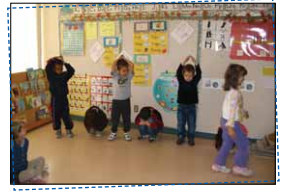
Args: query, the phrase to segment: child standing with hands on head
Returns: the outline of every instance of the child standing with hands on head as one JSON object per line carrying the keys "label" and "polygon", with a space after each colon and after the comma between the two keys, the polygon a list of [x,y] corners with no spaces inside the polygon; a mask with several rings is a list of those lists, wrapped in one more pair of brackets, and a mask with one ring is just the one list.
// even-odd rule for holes
{"label": "child standing with hands on head", "polygon": [[123,55],[115,61],[112,66],[112,69],[111,74],[113,78],[113,91],[112,114],[112,127],[111,131],[112,131],[108,138],[109,141],[114,141],[117,137],[117,129],[119,124],[120,118],[120,116],[122,116],[124,127],[124,137],[126,141],[131,141],[130,129],[131,125],[131,106],[130,102],[131,92],[131,81],[134,75],[134,65],[131,61],[127,60]]}
{"label": "child standing with hands on head", "polygon": [[[177,121],[178,135],[177,144],[180,145],[185,141],[186,133],[185,127],[187,122],[188,126],[188,133],[187,135],[188,139],[188,143],[191,147],[195,145],[194,137],[195,139],[196,119],[196,109],[198,102],[198,89],[197,87],[202,75],[201,69],[199,64],[196,64],[195,58],[189,55],[184,61],[178,68],[176,74],[179,85],[178,90],[178,98],[177,100],[178,104],[177,117]],[[191,64],[186,64],[189,60],[190,58],[196,66],[195,67]]]}
{"label": "child standing with hands on head", "polygon": [[[75,71],[73,67],[69,64],[64,61],[63,57],[59,56],[60,57],[54,57],[49,59],[45,68],[50,87],[50,91],[52,96],[51,103],[53,123],[54,130],[56,131],[56,138],[62,138],[61,125],[61,119],[63,120],[67,131],[67,136],[72,139],[73,135],[72,131],[73,123],[70,116],[69,111],[69,104],[67,96],[69,92],[67,83],[72,76],[74,75]],[[63,71],[63,66],[66,66],[67,71]]]}
{"label": "child standing with hands on head", "polygon": [[245,176],[251,176],[253,173],[247,166],[249,154],[249,143],[246,132],[245,127],[241,123],[244,118],[249,118],[248,112],[244,110],[243,101],[243,97],[240,91],[240,87],[243,82],[245,77],[247,74],[247,70],[243,66],[236,64],[231,64],[228,68],[225,74],[225,80],[224,89],[226,92],[225,98],[223,103],[221,123],[222,131],[223,143],[215,160],[215,162],[212,166],[212,170],[218,172],[226,173],[230,173],[232,171],[226,167],[226,161],[230,151],[235,143],[237,149],[236,153],[234,157],[234,166],[232,170],[234,174]]}

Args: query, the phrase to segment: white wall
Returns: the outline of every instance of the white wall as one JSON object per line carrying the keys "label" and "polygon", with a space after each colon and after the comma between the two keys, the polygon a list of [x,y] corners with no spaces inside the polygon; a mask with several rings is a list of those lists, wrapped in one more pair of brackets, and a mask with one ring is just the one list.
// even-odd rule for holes
{"label": "white wall", "polygon": [[[273,132],[275,127],[274,93],[274,89],[264,89],[262,83],[261,74],[261,67],[270,65],[273,66],[273,62],[261,62],[233,61],[242,64],[248,69],[249,73],[247,79],[255,80],[256,84],[256,90],[252,93],[243,93],[246,107],[249,111],[251,118],[245,123],[250,130],[250,137],[255,138],[263,137],[265,134]],[[169,37],[169,50],[167,55],[152,56],[153,83],[161,73],[167,70],[175,71],[178,66],[179,62],[183,60],[186,55],[190,54],[196,56],[197,48],[197,31],[198,21],[187,21],[195,30],[193,34],[184,44],[180,46],[173,40]],[[200,83],[199,92],[200,102],[198,108],[198,122],[197,131],[209,133],[215,133],[219,123],[222,103],[224,95],[223,91],[202,89]],[[53,8],[51,9],[43,9],[43,13],[44,53],[44,58],[45,62],[50,57],[60,54],[59,47],[58,21],[59,9]],[[223,75],[230,61],[228,54],[219,54],[213,51],[206,50],[202,50],[201,64],[203,71],[203,77],[214,78],[223,78]],[[150,105],[155,107],[160,110],[164,118],[165,126],[175,128],[176,126],[176,113],[170,113],[164,112],[154,100],[152,91],[153,87],[142,87],[132,86],[132,111],[135,105],[139,105],[139,108],[145,105]],[[83,73],[105,75],[109,75],[110,70],[103,65],[101,59],[96,65],[92,62],[88,54],[89,48],[93,42],[90,41],[86,43],[86,55],[82,57],[78,56],[74,57],[65,57],[66,60],[72,63],[75,68],[77,73]],[[133,21],[123,21],[122,25],[123,33],[123,47],[129,54],[133,55]],[[175,21],[168,20],[168,29],[169,33],[180,21]],[[136,114],[132,112],[132,121]]]}

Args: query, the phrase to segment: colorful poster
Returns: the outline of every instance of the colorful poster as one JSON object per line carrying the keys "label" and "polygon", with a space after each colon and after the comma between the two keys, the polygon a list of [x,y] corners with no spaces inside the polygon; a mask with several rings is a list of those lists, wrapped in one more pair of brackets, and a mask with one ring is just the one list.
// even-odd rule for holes
{"label": "colorful poster", "polygon": [[175,76],[175,72],[163,72],[165,73],[161,73],[161,74],[157,80],[155,82],[153,90],[154,97],[156,101],[166,112],[177,111],[177,96],[178,86],[178,82]]}
{"label": "colorful poster", "polygon": [[68,94],[69,99],[70,113],[73,115],[84,116],[86,111],[90,106],[90,92],[89,87],[90,89],[89,83],[89,79],[87,75],[77,75],[76,73],[76,75],[72,77],[68,83],[69,91],[69,96]]}
{"label": "colorful poster", "polygon": [[115,22],[113,21],[106,21],[104,22],[99,22],[99,31],[100,36],[105,37],[111,36],[115,36]]}
{"label": "colorful poster", "polygon": [[149,54],[149,33],[141,32],[137,33],[134,33],[134,41],[133,39],[134,47],[134,53],[137,54]]}
{"label": "colorful poster", "polygon": [[135,64],[134,68],[134,72],[135,72],[133,80],[133,84],[137,86],[151,86],[152,76],[152,69],[151,64]]}
{"label": "colorful poster", "polygon": [[106,46],[105,51],[103,55],[103,64],[108,67],[111,67],[114,61],[116,56],[115,51],[116,50],[112,47],[107,47]]}
{"label": "colorful poster", "polygon": [[149,46],[150,44],[149,53],[152,54],[158,55],[165,54],[166,54],[168,50],[168,36],[167,32],[150,32],[149,39]]}
{"label": "colorful poster", "polygon": [[258,60],[273,61],[275,52],[274,45],[274,41],[273,24],[272,20],[265,22],[250,23],[244,22],[233,22],[232,24],[231,35],[233,40],[231,46],[230,57],[231,59],[246,60]]}
{"label": "colorful poster", "polygon": [[91,85],[90,83],[91,89],[91,106],[95,105],[96,106],[100,107],[107,115],[108,119],[109,118],[111,117],[112,101],[113,92],[112,77],[110,76],[91,76]]}
{"label": "colorful poster", "polygon": [[85,32],[86,40],[96,40],[97,38],[97,22],[85,22]]}
{"label": "colorful poster", "polygon": [[84,27],[83,23],[65,23],[63,24],[62,45],[62,53],[63,55],[76,56],[80,56],[84,55]]}

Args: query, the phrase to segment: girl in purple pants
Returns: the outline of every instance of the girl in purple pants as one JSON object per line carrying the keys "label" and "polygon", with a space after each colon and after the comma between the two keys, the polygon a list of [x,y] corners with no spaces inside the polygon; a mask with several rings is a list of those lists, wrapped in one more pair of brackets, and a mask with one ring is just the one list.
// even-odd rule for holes
{"label": "girl in purple pants", "polygon": [[223,132],[222,136],[223,138],[223,143],[215,160],[215,162],[212,166],[212,170],[218,172],[226,173],[230,173],[232,171],[226,167],[226,160],[233,145],[235,143],[237,149],[236,153],[234,157],[234,166],[232,169],[233,173],[238,175],[245,176],[250,176],[254,173],[247,167],[249,154],[249,141],[246,134],[243,130],[240,122],[242,122],[244,118],[248,118],[248,112],[244,110],[243,105],[243,99],[242,95],[240,91],[240,87],[244,80],[244,78],[247,74],[247,70],[243,66],[235,64],[231,64],[228,68],[225,74],[225,80],[224,89],[226,92],[225,99],[223,105],[222,114],[221,125]]}

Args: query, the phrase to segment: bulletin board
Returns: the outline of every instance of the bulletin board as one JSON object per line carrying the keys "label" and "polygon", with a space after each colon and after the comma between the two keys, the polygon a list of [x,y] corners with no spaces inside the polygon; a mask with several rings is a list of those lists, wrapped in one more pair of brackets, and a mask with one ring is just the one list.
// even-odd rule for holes
{"label": "bulletin board", "polygon": [[[244,66],[248,69],[248,74],[245,83],[242,87],[246,107],[249,111],[251,119],[245,122],[250,131],[250,138],[258,138],[262,137],[266,134],[273,132],[275,125],[274,102],[274,76],[272,72],[274,66],[274,62],[270,60],[244,60],[230,57],[230,51],[232,47],[230,43],[232,27],[228,21],[248,20],[250,23],[252,18],[260,17],[264,14],[264,19],[267,20],[272,17],[268,15],[271,10],[271,4],[244,4],[239,6],[234,4],[202,4],[206,7],[198,7],[200,4],[171,4],[167,5],[149,5],[141,8],[124,6],[123,8],[117,7],[101,8],[98,11],[91,7],[92,13],[86,12],[81,17],[79,9],[67,16],[55,18],[58,20],[50,18],[50,21],[46,18],[48,25],[54,25],[54,23],[63,20],[70,20],[74,21],[81,20],[89,22],[96,22],[92,28],[96,28],[97,33],[86,34],[93,37],[85,39],[84,56],[65,56],[65,59],[73,65],[77,74],[86,74],[97,76],[109,76],[110,70],[103,60],[103,55],[106,51],[109,59],[113,57],[112,50],[102,50],[108,48],[104,46],[104,38],[101,34],[100,27],[100,22],[110,21],[115,23],[115,36],[108,37],[117,37],[120,44],[119,50],[114,53],[118,55],[121,51],[125,51],[137,65],[144,65],[139,68],[144,69],[145,64],[151,67],[147,70],[150,75],[150,81],[138,78],[136,84],[132,83],[132,114],[131,119],[133,120],[137,114],[138,110],[144,106],[152,106],[159,110],[163,116],[165,126],[175,129],[177,125],[175,108],[176,102],[175,98],[170,95],[162,92],[163,97],[168,97],[165,102],[173,102],[168,108],[174,110],[165,110],[163,106],[159,103],[154,94],[155,83],[159,80],[165,80],[164,84],[173,87],[175,81],[173,75],[178,67],[179,63],[183,61],[187,55],[194,55],[200,63],[203,73],[201,82],[199,84],[199,99],[197,123],[197,131],[207,133],[215,133],[219,124],[224,93],[220,86],[223,84],[224,73],[229,63],[238,63]],[[142,52],[136,52],[134,41],[136,34],[136,29],[139,29],[139,33],[146,33],[147,28],[152,26],[145,24],[136,27],[137,23],[144,23],[148,23],[160,21],[166,21],[167,43],[167,52],[160,54],[149,54]],[[93,55],[89,52],[92,48],[103,53],[97,60],[98,55]],[[150,55],[150,59],[146,57],[135,58],[137,55]],[[146,82],[147,85],[140,86],[140,82]],[[53,10],[45,10],[48,12],[56,12]],[[266,98],[262,103],[260,98]],[[100,46],[95,44],[95,42],[99,42]],[[58,8],[57,12],[58,16],[60,12]],[[144,11],[140,15],[140,9]],[[115,44],[114,38],[111,43]],[[47,43],[46,47],[52,46]],[[208,28],[208,21],[211,21]],[[208,32],[211,31],[212,37]],[[60,42],[56,36],[57,42]],[[96,58],[97,62],[93,62]]]}

